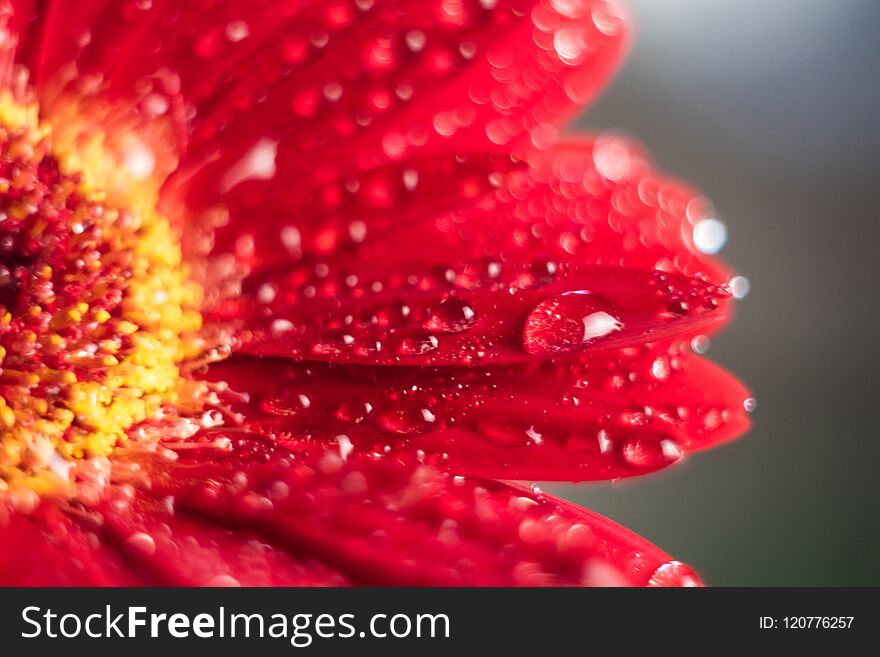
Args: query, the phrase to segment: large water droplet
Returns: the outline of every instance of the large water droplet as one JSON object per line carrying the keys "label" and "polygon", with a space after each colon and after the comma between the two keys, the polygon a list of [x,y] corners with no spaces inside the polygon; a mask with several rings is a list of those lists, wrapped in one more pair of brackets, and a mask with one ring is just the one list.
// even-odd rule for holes
{"label": "large water droplet", "polygon": [[565,293],[545,300],[531,311],[526,321],[523,336],[523,344],[526,351],[532,354],[548,354],[578,350],[586,347],[621,329],[623,325],[610,303],[603,298],[585,291]]}

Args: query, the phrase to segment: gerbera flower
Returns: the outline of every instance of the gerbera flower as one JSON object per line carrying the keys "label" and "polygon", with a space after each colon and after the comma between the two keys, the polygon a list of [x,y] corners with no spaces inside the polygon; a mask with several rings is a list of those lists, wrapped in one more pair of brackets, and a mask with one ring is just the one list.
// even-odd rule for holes
{"label": "gerbera flower", "polygon": [[656,172],[638,144],[612,135],[560,137],[559,126],[591,99],[614,71],[625,48],[627,27],[619,6],[605,0],[337,0],[320,2],[124,0],[52,1],[0,1],[0,491],[0,582],[7,584],[226,584],[683,585],[699,583],[692,570],[607,519],[508,480],[598,480],[641,475],[733,438],[747,427],[748,393],[732,377],[692,352],[690,342],[717,329],[730,315],[729,271],[697,249],[693,234],[711,220],[709,203],[689,188]]}

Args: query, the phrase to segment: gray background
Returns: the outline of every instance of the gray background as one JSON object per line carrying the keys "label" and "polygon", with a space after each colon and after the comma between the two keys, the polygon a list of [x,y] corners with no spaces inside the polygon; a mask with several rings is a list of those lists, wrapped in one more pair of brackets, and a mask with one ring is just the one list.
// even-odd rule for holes
{"label": "gray background", "polygon": [[754,429],[743,441],[693,458],[671,471],[636,481],[549,488],[624,523],[696,568],[713,585],[880,585],[880,433],[878,429],[878,293],[876,261],[880,175],[880,2],[862,0],[627,0],[639,29],[634,49],[618,80],[576,126],[581,129],[616,129],[639,137],[652,151],[660,167],[695,182],[712,200],[730,235],[722,256],[751,281],[751,293],[740,303],[737,321],[712,343],[709,356],[730,368],[750,385],[758,401]]}

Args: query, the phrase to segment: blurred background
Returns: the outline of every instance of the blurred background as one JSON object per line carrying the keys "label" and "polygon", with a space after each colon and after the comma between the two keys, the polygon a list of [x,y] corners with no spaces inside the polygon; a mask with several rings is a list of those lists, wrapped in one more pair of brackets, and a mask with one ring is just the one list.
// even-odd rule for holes
{"label": "blurred background", "polygon": [[635,46],[620,76],[600,101],[576,124],[579,129],[614,129],[637,136],[651,149],[660,168],[692,181],[711,198],[730,235],[721,255],[751,282],[751,292],[739,303],[737,322],[713,341],[708,356],[728,367],[750,385],[758,401],[753,431],[743,440],[709,453],[693,456],[684,465],[643,480],[615,484],[546,487],[621,522],[697,568],[710,585],[880,585],[880,289],[880,230],[880,2],[865,0],[627,0],[637,26]]}

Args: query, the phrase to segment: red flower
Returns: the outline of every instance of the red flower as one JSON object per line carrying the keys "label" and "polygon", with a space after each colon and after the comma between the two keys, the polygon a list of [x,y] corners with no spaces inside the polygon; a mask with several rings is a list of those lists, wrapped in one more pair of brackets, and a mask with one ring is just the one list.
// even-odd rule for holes
{"label": "red flower", "polygon": [[697,193],[655,171],[638,144],[612,135],[560,137],[558,127],[592,98],[618,64],[626,43],[626,23],[615,3],[604,0],[335,0],[318,2],[122,0],[2,1],[0,7],[0,364],[0,582],[6,584],[436,584],[465,585],[579,584],[683,585],[699,583],[693,571],[612,522],[538,491],[498,480],[597,480],[645,474],[743,433],[748,393],[735,379],[690,351],[691,340],[716,330],[730,315],[729,271],[697,249],[693,235],[712,224],[709,206]]}

